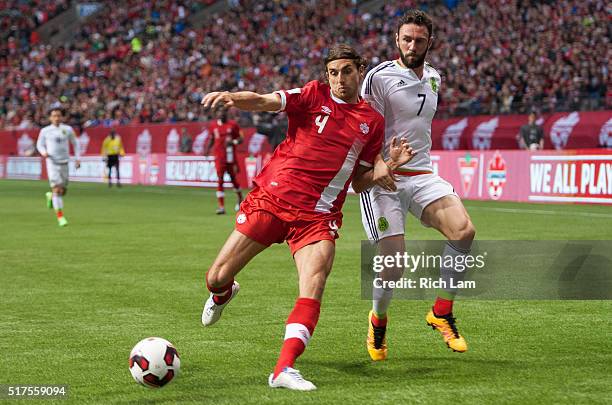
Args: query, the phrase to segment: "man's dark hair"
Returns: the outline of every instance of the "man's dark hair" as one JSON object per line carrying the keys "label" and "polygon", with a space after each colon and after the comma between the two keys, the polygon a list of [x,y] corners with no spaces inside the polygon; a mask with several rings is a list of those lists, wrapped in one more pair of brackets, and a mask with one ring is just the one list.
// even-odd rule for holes
{"label": "man's dark hair", "polygon": [[53,107],[48,110],[48,115],[50,115],[55,111],[59,111],[62,116],[66,115],[63,109],[64,108],[58,107]]}
{"label": "man's dark hair", "polygon": [[359,54],[355,49],[350,46],[346,44],[336,44],[330,48],[328,53],[325,59],[324,58],[325,69],[327,72],[327,66],[330,62],[341,59],[348,59],[354,62],[358,69],[363,66],[364,68],[367,67],[367,61],[362,57]]}
{"label": "man's dark hair", "polygon": [[427,37],[431,38],[433,34],[433,22],[431,17],[425,12],[417,9],[412,9],[414,10],[410,10],[403,15],[399,21],[396,33],[399,35],[400,28],[404,25],[409,24],[414,24],[418,26],[425,26],[428,30],[429,36]]}

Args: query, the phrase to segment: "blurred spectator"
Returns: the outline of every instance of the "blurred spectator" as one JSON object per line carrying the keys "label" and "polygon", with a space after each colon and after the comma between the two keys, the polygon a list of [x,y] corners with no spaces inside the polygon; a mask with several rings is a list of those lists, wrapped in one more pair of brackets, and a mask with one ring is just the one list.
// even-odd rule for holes
{"label": "blurred spectator", "polygon": [[31,37],[40,9],[54,3],[67,8],[68,2],[15,1],[1,2],[0,11],[25,8],[28,31],[18,34],[12,27],[12,18],[0,17],[0,127],[13,127],[31,122],[39,126],[46,124],[44,106],[60,100],[69,113],[68,123],[90,126],[135,122],[173,122],[207,120],[210,116],[198,106],[202,94],[214,90],[250,90],[271,91],[281,88],[290,88],[319,77],[320,66],[311,63],[326,52],[328,39],[353,45],[375,65],[380,61],[396,58],[395,33],[397,19],[407,8],[425,6],[434,18],[434,48],[430,53],[430,63],[443,75],[438,116],[473,114],[525,113],[535,107],[544,111],[611,108],[609,62],[611,58],[609,13],[603,0],[518,1],[481,2],[476,0],[419,2],[410,0],[382,4],[380,9],[370,13],[363,12],[349,0],[257,2],[253,0],[233,1],[230,9],[221,15],[213,15],[201,30],[190,27],[186,18],[211,1],[179,0],[123,1],[99,0],[106,8],[80,27],[68,44],[53,48]]}
{"label": "blurred spectator", "polygon": [[180,152],[183,153],[191,153],[192,151],[193,140],[191,136],[187,132],[186,128],[182,128],[182,132],[180,140]]}
{"label": "blurred spectator", "polygon": [[536,123],[536,113],[531,112],[528,117],[528,124],[523,125],[520,129],[520,144],[523,149],[530,150],[542,150],[544,147],[544,133],[542,127]]}

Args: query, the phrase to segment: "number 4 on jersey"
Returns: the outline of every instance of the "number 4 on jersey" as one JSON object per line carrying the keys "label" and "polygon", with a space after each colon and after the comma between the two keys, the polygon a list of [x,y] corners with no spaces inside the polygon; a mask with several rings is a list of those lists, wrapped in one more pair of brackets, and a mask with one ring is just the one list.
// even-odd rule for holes
{"label": "number 4 on jersey", "polygon": [[316,124],[318,128],[317,133],[321,134],[329,118],[329,115],[318,115],[315,119],[315,126]]}

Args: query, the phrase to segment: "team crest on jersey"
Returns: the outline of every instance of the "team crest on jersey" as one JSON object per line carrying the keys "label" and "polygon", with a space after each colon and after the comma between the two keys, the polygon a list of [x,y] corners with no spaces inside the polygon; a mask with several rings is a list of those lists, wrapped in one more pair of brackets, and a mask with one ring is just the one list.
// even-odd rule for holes
{"label": "team crest on jersey", "polygon": [[382,232],[386,231],[389,227],[389,223],[387,219],[384,217],[380,217],[378,220],[378,224],[377,224],[380,231]]}
{"label": "team crest on jersey", "polygon": [[68,132],[66,130],[62,130],[62,134],[66,136],[67,134],[68,136]]}
{"label": "team crest on jersey", "polygon": [[433,77],[431,77],[430,80],[430,84],[433,92],[436,93],[437,93],[438,89],[438,85],[436,79]]}
{"label": "team crest on jersey", "polygon": [[497,150],[492,158],[488,163],[487,174],[487,183],[489,195],[493,200],[498,200],[502,195],[504,186],[506,182],[506,163],[499,151]]}
{"label": "team crest on jersey", "polygon": [[237,216],[236,221],[238,224],[242,224],[246,222],[246,215],[243,213],[241,213]]}
{"label": "team crest on jersey", "polygon": [[321,109],[323,113],[330,115],[332,111],[328,106],[322,106]]}
{"label": "team crest on jersey", "polygon": [[478,158],[473,158],[469,153],[464,157],[458,159],[458,163],[463,191],[463,196],[465,197],[469,196],[469,194],[478,165]]}
{"label": "team crest on jersey", "polygon": [[361,131],[364,135],[369,133],[369,126],[365,123],[361,123],[360,125],[360,129]]}

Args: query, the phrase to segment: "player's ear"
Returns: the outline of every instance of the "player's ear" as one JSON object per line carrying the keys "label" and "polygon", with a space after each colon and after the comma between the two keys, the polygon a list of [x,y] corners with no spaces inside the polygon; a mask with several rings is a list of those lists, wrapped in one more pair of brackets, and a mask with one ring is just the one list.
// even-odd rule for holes
{"label": "player's ear", "polygon": [[432,35],[429,40],[428,46],[427,50],[429,51],[432,48],[434,40],[435,37]]}

